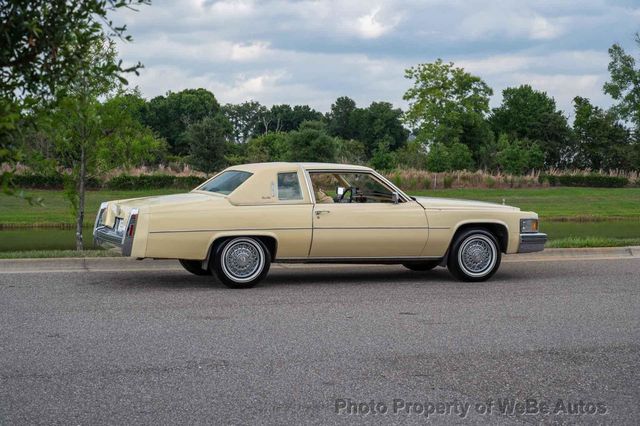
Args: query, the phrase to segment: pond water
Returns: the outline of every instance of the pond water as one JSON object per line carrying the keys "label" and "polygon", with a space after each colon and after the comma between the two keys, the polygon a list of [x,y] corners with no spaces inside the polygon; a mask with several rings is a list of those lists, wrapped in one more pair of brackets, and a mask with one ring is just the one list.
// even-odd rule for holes
{"label": "pond water", "polygon": [[[41,250],[68,249],[75,249],[75,231],[71,229],[22,228],[24,229],[0,230],[0,251]],[[541,232],[547,233],[550,239],[562,238],[572,236],[585,236],[619,238],[640,238],[640,219],[633,220],[623,220],[596,222],[541,222]],[[93,245],[92,229],[84,229],[84,236],[85,248],[89,249],[98,248]]]}
{"label": "pond water", "polygon": [[[19,228],[21,229],[4,230],[0,230],[0,251],[44,250],[56,250],[75,249],[75,230],[71,229],[54,229],[32,228]],[[92,229],[88,228],[83,231],[83,236],[85,249],[93,249],[97,248],[93,242]]]}

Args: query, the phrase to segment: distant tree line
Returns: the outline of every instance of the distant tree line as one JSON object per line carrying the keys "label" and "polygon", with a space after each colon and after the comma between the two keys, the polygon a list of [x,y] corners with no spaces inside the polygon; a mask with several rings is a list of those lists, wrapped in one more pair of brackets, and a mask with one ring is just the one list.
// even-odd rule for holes
{"label": "distant tree line", "polygon": [[[99,104],[114,125],[109,135],[120,135],[115,143],[111,136],[108,149],[99,147],[97,161],[102,164],[132,166],[180,161],[206,173],[212,173],[232,164],[266,161],[297,161],[344,162],[367,164],[379,169],[412,168],[434,171],[477,170],[500,171],[517,175],[534,170],[562,169],[623,170],[640,170],[640,147],[638,127],[640,123],[640,73],[633,58],[615,44],[610,50],[610,80],[602,89],[617,102],[610,110],[593,105],[586,97],[575,96],[572,125],[550,95],[528,85],[506,88],[502,93],[502,103],[492,110],[488,103],[494,91],[481,79],[450,63],[439,60],[409,68],[405,76],[413,83],[403,96],[409,106],[404,112],[387,102],[374,102],[367,106],[359,106],[348,96],[339,97],[324,114],[306,105],[279,104],[268,107],[256,101],[221,105],[214,94],[205,89],[187,89],[146,100],[136,91],[114,90]],[[40,130],[39,136],[25,139],[25,150],[45,157],[54,151],[46,145],[47,135]]]}

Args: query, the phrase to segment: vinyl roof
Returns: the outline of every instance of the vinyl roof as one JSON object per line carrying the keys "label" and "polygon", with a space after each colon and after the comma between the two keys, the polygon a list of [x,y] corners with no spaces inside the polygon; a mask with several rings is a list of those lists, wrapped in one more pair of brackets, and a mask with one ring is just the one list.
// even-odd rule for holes
{"label": "vinyl roof", "polygon": [[266,162],[264,163],[255,163],[233,166],[228,169],[233,170],[240,170],[252,172],[271,169],[289,169],[301,167],[309,171],[316,170],[324,170],[328,169],[333,170],[358,170],[367,171],[371,170],[369,167],[354,165],[334,163],[324,163],[302,162]]}

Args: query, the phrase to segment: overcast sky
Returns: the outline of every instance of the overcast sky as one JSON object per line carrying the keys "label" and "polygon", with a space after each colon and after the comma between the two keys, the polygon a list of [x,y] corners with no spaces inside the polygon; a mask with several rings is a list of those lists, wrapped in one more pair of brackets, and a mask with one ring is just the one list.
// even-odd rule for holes
{"label": "overcast sky", "polygon": [[127,24],[135,42],[119,44],[120,55],[127,62],[141,61],[145,66],[139,77],[131,77],[130,84],[138,86],[147,98],[187,88],[203,87],[212,91],[221,103],[236,103],[251,99],[270,105],[275,103],[306,104],[325,112],[339,95],[351,96],[361,107],[382,99],[404,108],[402,97],[410,82],[404,78],[404,68],[439,58],[450,61],[483,78],[495,91],[492,106],[499,104],[503,88],[527,83],[550,94],[571,117],[571,99],[577,95],[586,96],[598,105],[607,106],[612,102],[600,89],[607,78],[608,48],[616,41],[639,57],[632,37],[640,28],[640,1],[575,0],[500,1],[496,0],[320,1],[153,0],[152,6],[140,8],[139,12],[118,11],[115,20]]}

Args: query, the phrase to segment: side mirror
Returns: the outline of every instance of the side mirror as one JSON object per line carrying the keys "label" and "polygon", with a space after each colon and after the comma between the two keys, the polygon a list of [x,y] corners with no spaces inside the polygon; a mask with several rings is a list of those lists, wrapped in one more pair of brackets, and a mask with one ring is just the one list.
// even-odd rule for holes
{"label": "side mirror", "polygon": [[394,191],[393,193],[392,191],[392,201],[394,204],[398,204],[400,198],[399,193]]}

